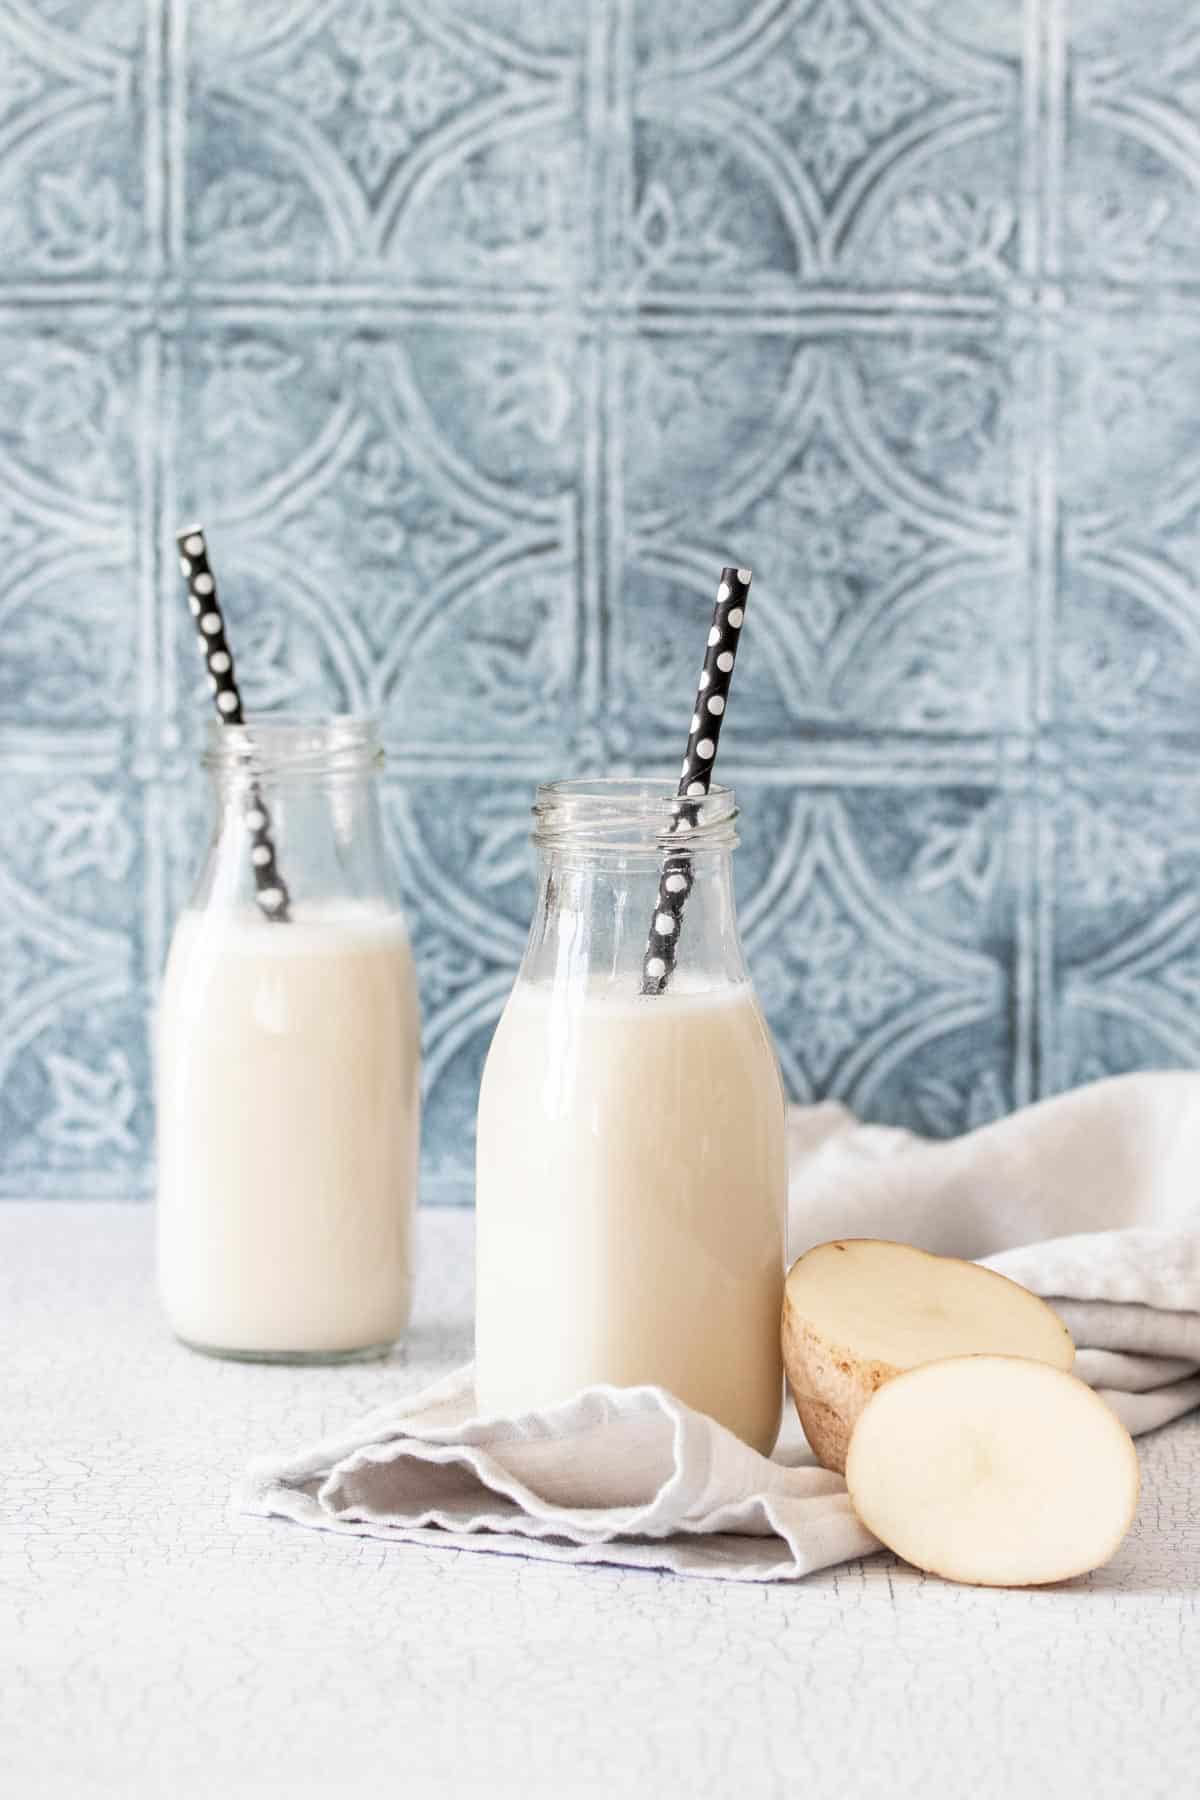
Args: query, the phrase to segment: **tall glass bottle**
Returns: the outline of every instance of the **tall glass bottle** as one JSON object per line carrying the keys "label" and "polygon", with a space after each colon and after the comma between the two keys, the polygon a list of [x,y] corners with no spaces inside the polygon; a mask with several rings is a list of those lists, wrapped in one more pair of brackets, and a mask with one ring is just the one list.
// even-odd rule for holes
{"label": "tall glass bottle", "polygon": [[524,961],[491,1046],[481,1089],[478,1130],[476,1376],[481,1409],[511,1411],[550,1404],[591,1383],[660,1384],[765,1452],[773,1445],[779,1425],[782,1385],[779,1339],[786,1191],[784,1106],[778,1064],[743,961],[733,898],[734,796],[718,788],[697,804],[686,842],[690,887],[680,919],[675,965],[664,993],[642,993],[643,962],[665,852],[679,853],[671,794],[651,781],[556,782],[537,791],[535,842],[539,853],[538,899]]}
{"label": "tall glass bottle", "polygon": [[[235,728],[213,724],[204,760],[215,784],[215,827],[197,887],[175,928],[158,1017],[159,1278],[166,1315],[178,1336],[195,1348],[231,1357],[321,1362],[383,1353],[405,1329],[409,1312],[419,1124],[419,1018],[411,952],[383,846],[376,787],[381,758],[373,724],[357,718],[303,719],[271,716]],[[287,902],[279,918],[281,889],[261,884],[265,826]]]}

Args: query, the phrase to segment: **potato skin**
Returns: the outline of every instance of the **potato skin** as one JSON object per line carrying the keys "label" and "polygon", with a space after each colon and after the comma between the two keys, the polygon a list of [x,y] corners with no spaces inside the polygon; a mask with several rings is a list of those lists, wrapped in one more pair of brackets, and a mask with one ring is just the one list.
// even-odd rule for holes
{"label": "potato skin", "polygon": [[880,1362],[857,1362],[850,1350],[827,1343],[793,1307],[785,1291],[782,1317],[781,1342],[787,1380],[806,1438],[818,1461],[827,1469],[844,1474],[849,1441],[860,1414],[875,1392],[900,1372],[896,1366]]}

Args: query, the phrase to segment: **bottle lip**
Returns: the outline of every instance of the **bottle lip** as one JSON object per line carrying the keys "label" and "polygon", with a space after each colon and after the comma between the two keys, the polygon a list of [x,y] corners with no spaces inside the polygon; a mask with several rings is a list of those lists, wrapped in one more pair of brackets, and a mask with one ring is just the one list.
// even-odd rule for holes
{"label": "bottle lip", "polygon": [[310,777],[367,772],[382,766],[384,758],[374,715],[345,713],[279,713],[247,713],[241,726],[210,718],[201,760],[205,768],[219,773],[244,774],[263,778]]}
{"label": "bottle lip", "polygon": [[628,852],[661,852],[685,845],[697,850],[730,849],[738,842],[734,828],[738,814],[733,789],[713,784],[707,794],[692,797],[680,796],[669,778],[650,776],[612,776],[556,780],[537,786],[534,808],[534,843],[538,846]]}

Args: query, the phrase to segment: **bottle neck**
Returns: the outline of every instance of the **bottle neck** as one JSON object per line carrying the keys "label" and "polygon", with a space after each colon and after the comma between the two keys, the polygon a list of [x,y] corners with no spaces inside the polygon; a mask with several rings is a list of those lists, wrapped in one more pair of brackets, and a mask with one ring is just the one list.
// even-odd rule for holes
{"label": "bottle neck", "polygon": [[697,804],[689,804],[682,824],[676,797],[654,782],[616,782],[558,783],[540,790],[535,811],[539,857],[537,900],[521,974],[523,979],[580,988],[586,985],[637,995],[641,990],[649,934],[662,909],[661,885],[666,859],[685,855],[690,885],[676,921],[675,956],[669,984],[675,992],[693,992],[747,979],[737,925],[732,870],[736,811],[729,790],[716,790]]}
{"label": "bottle neck", "polygon": [[398,905],[383,837],[377,779],[382,760],[372,722],[358,719],[301,720],[250,720],[245,728],[226,728],[210,740],[204,760],[214,784],[214,830],[192,905],[237,909],[256,905],[255,867],[266,833],[278,871],[297,916],[331,915],[355,902],[391,909]]}

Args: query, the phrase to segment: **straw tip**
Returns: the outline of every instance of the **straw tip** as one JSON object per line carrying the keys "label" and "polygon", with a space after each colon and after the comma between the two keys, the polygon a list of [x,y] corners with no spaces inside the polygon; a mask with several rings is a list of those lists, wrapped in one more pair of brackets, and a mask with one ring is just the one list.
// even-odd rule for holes
{"label": "straw tip", "polygon": [[175,534],[176,543],[181,543],[190,536],[204,536],[204,528],[200,523],[196,522],[178,528]]}
{"label": "straw tip", "polygon": [[736,580],[741,586],[748,586],[752,579],[753,570],[746,566],[726,566],[722,571],[722,581],[729,581]]}

